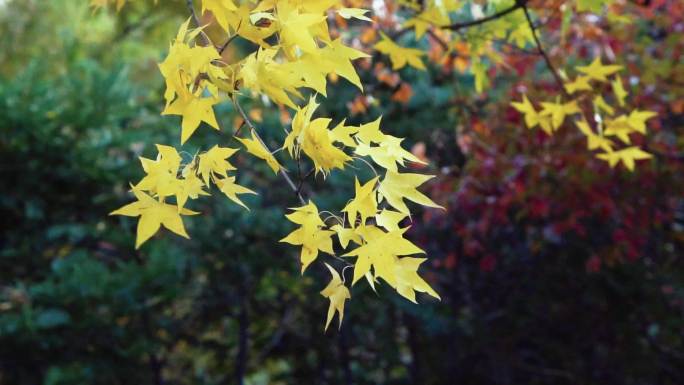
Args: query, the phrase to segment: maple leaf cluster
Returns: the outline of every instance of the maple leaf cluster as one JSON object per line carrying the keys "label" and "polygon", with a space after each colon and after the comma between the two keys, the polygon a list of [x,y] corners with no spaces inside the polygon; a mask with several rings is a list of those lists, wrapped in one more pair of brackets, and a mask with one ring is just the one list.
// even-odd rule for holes
{"label": "maple leaf cluster", "polygon": [[[510,104],[522,115],[528,128],[540,127],[548,136],[557,133],[569,117],[579,132],[587,138],[587,148],[612,167],[621,163],[632,172],[637,161],[653,157],[632,141],[647,133],[646,122],[657,114],[627,106],[628,91],[619,75],[622,65],[602,63],[598,55],[590,65],[575,67],[579,74],[572,80],[556,69],[543,48],[527,1],[500,0],[486,3],[446,0],[369,2],[360,0],[266,0],[262,1],[201,0],[200,16],[211,16],[211,25],[226,34],[224,44],[214,44],[190,1],[190,18],[182,24],[159,68],[166,82],[164,115],[181,116],[181,146],[193,135],[202,122],[217,130],[223,130],[213,111],[215,106],[229,100],[242,118],[233,134],[244,150],[262,161],[294,191],[302,204],[285,217],[299,227],[281,240],[300,247],[301,272],[318,259],[321,252],[346,263],[340,274],[328,264],[333,279],[321,294],[331,300],[326,329],[336,311],[341,322],[345,301],[351,297],[344,274],[347,268],[353,268],[352,286],[364,278],[373,289],[382,280],[414,303],[416,291],[440,297],[417,273],[425,252],[404,237],[411,214],[407,201],[427,207],[441,207],[417,189],[433,176],[400,171],[408,163],[424,165],[425,161],[402,147],[403,138],[381,132],[381,118],[358,125],[348,125],[345,118],[335,124],[331,117],[314,117],[319,106],[316,95],[327,97],[328,82],[343,78],[361,91],[350,104],[352,115],[371,104],[353,62],[376,53],[386,55],[392,70],[377,62],[373,70],[379,82],[398,88],[391,99],[406,104],[413,94],[410,85],[399,80],[398,70],[427,71],[432,64],[446,72],[470,73],[475,93],[484,93],[491,84],[490,73],[508,65],[499,47],[503,46],[523,51],[530,46],[535,48],[562,94],[536,108],[524,93],[521,101]],[[139,217],[137,248],[163,226],[187,238],[180,215],[197,214],[184,207],[187,201],[207,194],[212,183],[233,202],[246,208],[239,195],[256,193],[235,183],[237,170],[225,160],[240,149],[218,146],[192,157],[183,165],[178,154],[169,147],[158,145],[160,155],[155,161],[142,159],[146,177],[131,189],[138,200],[112,213]],[[297,163],[312,162],[314,173],[325,178],[333,172],[349,172],[354,161],[366,162],[376,177],[361,182],[355,177],[355,196],[337,215],[329,210],[320,211],[312,200],[306,200],[289,175],[285,160],[275,158],[281,152]],[[246,96],[275,104],[289,117],[288,107],[294,114],[282,142],[274,151],[268,147],[238,100]],[[614,3],[610,0],[581,0],[562,9],[568,14],[601,11]],[[361,25],[360,38],[350,42],[329,32],[332,21],[345,28],[350,21]],[[242,57],[226,49],[236,38],[248,41],[253,49]],[[408,31],[416,40],[411,48],[399,39]],[[108,0],[92,0],[94,7],[107,6]],[[117,9],[126,1],[116,0]],[[466,14],[471,20],[461,21]]]}
{"label": "maple leaf cluster", "polygon": [[[398,168],[408,162],[422,163],[420,159],[400,146],[403,139],[380,132],[381,119],[357,126],[347,125],[344,120],[331,128],[331,118],[314,118],[318,104],[312,95],[306,104],[299,105],[305,89],[326,96],[327,78],[340,75],[363,91],[361,82],[352,61],[369,55],[344,44],[341,38],[332,39],[327,29],[327,15],[332,14],[346,20],[370,21],[364,9],[343,7],[341,0],[316,2],[288,0],[254,2],[203,0],[201,4],[201,13],[211,13],[216,23],[229,37],[226,45],[219,47],[213,44],[202,26],[191,28],[192,17],[182,24],[159,68],[166,82],[164,115],[181,115],[181,144],[185,143],[203,122],[217,130],[222,129],[214,113],[214,105],[230,100],[249,128],[249,137],[239,137],[240,126],[236,129],[235,138],[247,152],[262,160],[292,186],[287,170],[262,140],[256,127],[239,105],[238,96],[266,97],[276,104],[294,109],[294,117],[281,147],[293,160],[300,162],[304,156],[313,163],[315,172],[325,177],[335,170],[345,170],[352,160],[365,157],[386,171],[382,179],[378,176],[362,185],[356,179],[356,195],[343,210],[344,216],[333,215],[323,220],[315,204],[311,200],[286,217],[300,227],[282,240],[301,247],[301,273],[318,258],[319,251],[338,258],[332,240],[333,235],[337,235],[340,253],[352,243],[359,246],[345,254],[347,266],[354,266],[353,284],[365,276],[373,289],[378,279],[382,279],[403,296],[415,302],[415,291],[440,297],[416,272],[424,259],[409,256],[425,253],[402,236],[409,227],[400,227],[399,222],[411,214],[404,200],[431,207],[440,207],[416,189],[432,176],[400,172]],[[146,177],[130,187],[137,200],[115,211],[111,214],[139,217],[136,247],[140,247],[162,227],[188,238],[181,216],[198,214],[184,207],[188,201],[208,194],[212,185],[237,204],[247,208],[238,195],[256,193],[236,183],[236,169],[227,159],[238,152],[238,148],[216,146],[185,161],[173,147],[158,145],[159,154],[156,160],[141,158]],[[344,277],[327,264],[333,276],[331,283],[321,294],[331,300],[326,329],[336,309],[341,325],[344,302],[351,297]],[[238,37],[257,45],[254,51],[241,58],[225,58],[222,54],[227,44]],[[407,52],[388,45],[396,57]],[[416,60],[409,58],[408,62],[416,65]]]}
{"label": "maple leaf cluster", "polygon": [[[656,112],[634,109],[628,114],[616,114],[616,108],[626,108],[625,100],[628,94],[624,87],[622,78],[616,74],[623,66],[602,64],[600,58],[595,58],[590,65],[575,67],[580,74],[575,79],[564,84],[567,94],[576,97],[568,102],[541,102],[542,109],[538,112],[525,94],[521,102],[512,102],[511,106],[524,115],[525,124],[531,129],[537,126],[550,135],[560,128],[568,116],[576,116],[575,125],[587,139],[588,150],[603,150],[596,156],[614,167],[621,162],[628,170],[633,171],[637,160],[649,159],[653,156],[632,143],[631,135],[646,135],[646,120],[656,116]],[[615,105],[609,104],[604,98],[600,87],[592,85],[592,82],[608,84],[610,75],[614,75],[610,87]],[[593,116],[589,120],[579,105],[588,103],[592,106]],[[619,139],[623,144],[631,146],[616,150],[617,144],[611,137]],[[589,121],[594,122],[594,128],[590,125]]]}

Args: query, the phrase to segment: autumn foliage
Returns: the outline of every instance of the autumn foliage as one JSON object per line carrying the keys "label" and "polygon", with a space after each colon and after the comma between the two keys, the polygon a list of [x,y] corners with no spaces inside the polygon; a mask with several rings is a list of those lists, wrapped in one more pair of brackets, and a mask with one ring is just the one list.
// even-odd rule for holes
{"label": "autumn foliage", "polygon": [[[381,131],[381,118],[355,126],[346,124],[346,117],[317,117],[317,94],[327,96],[329,79],[344,78],[363,92],[364,86],[352,62],[385,54],[392,66],[375,66],[374,73],[396,73],[408,67],[426,72],[426,59],[448,71],[470,71],[474,78],[474,93],[484,93],[491,83],[491,73],[506,64],[504,47],[523,51],[531,47],[543,61],[556,89],[533,103],[523,91],[520,101],[510,102],[529,129],[539,128],[548,136],[569,125],[585,137],[588,157],[593,151],[612,168],[620,164],[632,172],[638,162],[654,156],[639,145],[648,133],[647,122],[658,115],[655,111],[633,107],[622,74],[624,65],[602,63],[601,53],[592,56],[590,64],[575,64],[572,78],[565,70],[571,64],[564,62],[557,69],[541,42],[533,15],[534,6],[526,1],[494,2],[489,8],[470,8],[470,13],[483,15],[464,22],[456,22],[468,8],[460,1],[387,2],[375,12],[340,1],[313,2],[289,0],[250,2],[203,0],[196,11],[193,2],[188,3],[189,18],[181,25],[159,70],[166,80],[164,115],[181,115],[180,144],[184,144],[203,123],[217,130],[223,129],[214,115],[214,106],[230,101],[243,119],[232,131],[247,152],[266,162],[275,174],[280,174],[286,187],[294,190],[301,204],[286,217],[298,227],[281,241],[300,247],[301,274],[323,253],[344,262],[341,276],[327,263],[334,277],[322,294],[331,300],[326,326],[330,324],[333,308],[339,312],[340,325],[345,301],[351,298],[344,273],[347,268],[353,268],[352,286],[363,278],[374,289],[380,279],[414,303],[416,291],[440,297],[418,273],[424,251],[404,237],[411,212],[404,200],[428,207],[442,207],[416,189],[434,176],[400,171],[409,164],[426,165],[424,161],[401,146],[403,139]],[[240,148],[217,146],[184,159],[176,149],[160,144],[157,159],[140,159],[147,176],[131,187],[137,200],[111,214],[138,217],[136,249],[163,227],[186,238],[182,216],[198,214],[184,206],[190,201],[209,194],[211,184],[231,200],[247,209],[239,195],[257,193],[235,181],[240,170],[226,160]],[[304,199],[301,190],[307,176],[302,174],[302,164],[311,163],[310,174],[326,176],[333,172],[349,171],[350,164],[364,162],[376,176],[363,182],[355,178],[355,194],[344,208],[319,210],[313,201]],[[269,148],[240,104],[240,97],[259,97],[294,113],[276,152]],[[578,3],[561,7],[563,23],[591,12],[607,12],[608,20],[620,28],[631,23],[629,15],[612,16],[619,10],[608,1]],[[429,40],[429,50],[402,46],[394,41],[405,33],[412,33],[416,41]],[[225,51],[236,38],[252,42],[254,51],[235,57],[236,51]],[[274,154],[282,150],[297,166],[296,182]],[[391,98],[406,103],[410,98],[410,86],[403,82]],[[361,37],[335,36],[336,28],[352,29]],[[224,43],[216,44],[208,34],[211,29],[222,31]],[[484,271],[492,269],[495,263],[489,255],[482,262]],[[549,203],[536,202],[533,209],[546,214]],[[539,14],[556,23],[556,15],[542,8]],[[564,23],[558,37],[563,40],[572,35]],[[467,34],[474,30],[482,34],[478,40]],[[98,8],[107,5],[96,1],[92,5]]]}

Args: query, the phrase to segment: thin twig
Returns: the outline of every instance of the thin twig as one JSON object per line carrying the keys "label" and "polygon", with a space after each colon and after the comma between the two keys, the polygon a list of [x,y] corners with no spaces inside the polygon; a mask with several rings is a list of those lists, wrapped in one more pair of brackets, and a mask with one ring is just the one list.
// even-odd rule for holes
{"label": "thin twig", "polygon": [[[254,136],[267,151],[272,152],[263,140],[258,133],[256,128],[247,115],[238,101],[236,97],[233,97],[233,101],[236,108],[239,113],[249,128],[252,129]],[[281,168],[279,173],[283,178],[291,189],[297,196],[302,205],[306,205],[306,202],[301,193],[293,181],[283,168]]]}
{"label": "thin twig", "polygon": [[[194,8],[194,4],[193,0],[187,0],[186,5],[197,28],[199,28],[201,25],[200,21],[196,13]],[[204,45],[209,46],[209,45],[213,45],[211,41],[208,36],[203,32],[205,31],[201,31],[200,35],[203,41]]]}
{"label": "thin twig", "polygon": [[379,175],[375,168],[367,161],[361,157],[355,156],[353,156],[353,159],[359,160],[366,164],[372,171],[377,178]]}
{"label": "thin twig", "polygon": [[[267,151],[272,152],[263,140],[258,133],[256,128],[247,115],[237,100],[237,98],[233,95],[233,101],[236,108],[245,123],[252,129],[254,136]],[[306,202],[302,195],[290,177],[282,167],[279,173],[293,192],[294,192],[302,205],[306,205]],[[200,23],[194,9],[194,5],[193,0],[187,0],[186,3],[188,9],[196,25],[199,27]],[[205,44],[205,45],[212,46],[214,45],[206,34],[200,34]],[[224,46],[227,46],[228,41]]]}
{"label": "thin twig", "polygon": [[452,25],[439,26],[439,28],[449,30],[456,31],[474,26],[480,25],[498,19],[511,13],[521,8],[525,8],[526,0],[516,1],[514,5],[501,11],[486,17],[466,22],[451,24]]}
{"label": "thin twig", "polygon": [[298,177],[297,194],[301,193],[305,180],[315,171],[315,167],[310,170],[309,172],[304,175],[302,175],[301,168],[300,158],[297,158]]}
{"label": "thin twig", "polygon": [[538,52],[543,58],[545,62],[547,67],[552,74],[556,82],[564,96],[568,97],[570,96],[566,90],[565,91],[564,83],[559,74],[555,68],[548,55],[544,49],[537,35],[535,27],[533,23],[528,9],[526,5],[523,5],[522,8],[524,12],[528,25],[531,30],[533,38],[535,42]]}
{"label": "thin twig", "polygon": [[433,31],[429,29],[428,28],[427,33],[427,34],[435,40],[441,47],[445,52],[449,51],[449,46],[447,42],[439,36]]}
{"label": "thin twig", "polygon": [[316,171],[315,167],[313,168],[306,173],[303,177],[304,181],[305,180],[310,176]]}
{"label": "thin twig", "polygon": [[241,19],[233,35],[228,38],[226,42],[222,45],[218,52],[219,52],[219,55],[222,55],[224,51],[232,42],[235,38],[239,36],[238,33],[240,29],[242,21]]}
{"label": "thin twig", "polygon": [[218,51],[219,55],[222,55],[225,50],[236,37],[238,37],[238,35],[239,34],[235,33],[226,40],[226,41],[221,47]]}

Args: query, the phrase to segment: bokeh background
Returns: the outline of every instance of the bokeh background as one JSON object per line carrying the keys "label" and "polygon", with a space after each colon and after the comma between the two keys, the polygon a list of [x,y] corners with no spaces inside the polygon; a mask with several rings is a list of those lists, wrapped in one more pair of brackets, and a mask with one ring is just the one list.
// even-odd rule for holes
{"label": "bokeh background", "polygon": [[[358,69],[374,98],[359,99],[358,91],[342,81],[323,103],[323,114],[362,123],[382,115],[386,132],[407,137],[406,144],[431,164],[418,172],[437,173],[427,192],[448,211],[418,211],[408,236],[429,253],[423,273],[441,295],[441,302],[422,296],[416,306],[381,285],[377,295],[362,285],[354,288],[342,328],[323,331],[327,300],[318,294],[328,279],[320,265],[300,277],[295,248],[277,242],[292,229],[282,214],[297,202],[262,163],[238,155],[242,183],[261,194],[245,198],[249,213],[217,194],[193,207],[205,215],[186,219],[190,242],[165,232],[134,251],[135,221],[106,215],[128,201],[127,186],[142,176],[137,156],[155,156],[154,143],[179,144],[179,121],[173,117],[161,117],[163,82],[157,68],[178,25],[188,17],[183,0],[154,7],[148,2],[133,2],[120,13],[92,11],[84,0],[2,0],[0,12],[0,384],[480,384],[684,384],[684,270],[682,263],[684,232],[684,158],[671,152],[684,146],[684,72],[681,59],[682,19],[655,6],[650,16],[611,43],[618,53],[631,56],[630,74],[641,82],[634,103],[660,113],[645,144],[664,153],[638,165],[635,173],[610,168],[587,151],[583,139],[569,133],[550,137],[525,129],[508,104],[524,86],[540,81],[528,72],[498,74],[484,95],[474,93],[472,75],[432,67],[428,72],[403,71],[401,82],[378,80],[377,67],[367,63]],[[352,193],[349,174],[308,182],[305,191],[322,207],[340,207]],[[281,112],[257,102],[248,107],[269,141],[282,140]],[[230,134],[201,127],[185,151],[230,141]],[[227,127],[237,118],[227,102],[216,111]],[[539,59],[521,52],[520,62]],[[570,42],[579,53],[584,43]]]}

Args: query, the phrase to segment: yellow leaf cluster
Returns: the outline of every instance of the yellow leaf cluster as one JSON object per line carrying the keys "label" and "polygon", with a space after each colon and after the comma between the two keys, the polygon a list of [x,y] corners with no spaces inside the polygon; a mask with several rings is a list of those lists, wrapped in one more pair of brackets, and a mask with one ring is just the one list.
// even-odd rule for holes
{"label": "yellow leaf cluster", "polygon": [[[210,182],[217,186],[229,199],[246,208],[243,202],[238,198],[236,194],[254,194],[256,193],[235,183],[235,176],[229,176],[227,172],[236,169],[227,159],[238,150],[230,148],[215,146],[209,150],[196,156],[186,164],[182,164],[182,157],[173,147],[157,144],[158,154],[156,159],[140,158],[145,175],[137,184],[130,187],[137,200],[109,214],[139,217],[137,231],[136,248],[138,248],[158,231],[161,225],[179,235],[188,238],[181,216],[199,214],[184,207],[188,199],[196,199],[201,195],[209,195],[206,189],[210,186]],[[168,198],[175,198],[175,204],[165,203]]]}
{"label": "yellow leaf cluster", "polygon": [[[525,94],[520,102],[511,102],[512,107],[523,114],[526,126],[531,129],[539,125],[548,135],[552,134],[561,127],[568,116],[576,116],[574,122],[577,129],[587,138],[587,149],[603,151],[597,154],[597,158],[606,161],[612,168],[621,163],[630,171],[634,170],[636,161],[652,158],[651,154],[633,145],[633,136],[647,134],[646,121],[656,116],[656,112],[633,109],[628,113],[624,110],[628,107],[625,100],[628,94],[618,73],[623,67],[619,65],[605,64],[597,57],[589,65],[576,67],[578,74],[575,79],[564,83],[566,93],[574,99],[566,102],[541,102],[542,110],[537,110]],[[611,93],[607,94],[603,93],[602,84],[609,85]],[[593,108],[588,111],[583,110],[579,105],[589,105]],[[615,139],[627,146],[619,150],[619,144]]]}
{"label": "yellow leaf cluster", "polygon": [[[328,127],[332,119],[325,118],[311,119],[318,106],[313,96],[304,108],[298,108],[292,122],[292,130],[287,136],[284,142],[283,148],[287,150],[294,159],[299,159],[302,151],[313,161],[316,172],[322,172],[325,176],[334,168],[343,169],[345,164],[352,159],[343,151],[334,145],[337,137]],[[338,133],[342,130],[337,126]]]}
{"label": "yellow leaf cluster", "polygon": [[425,54],[423,51],[413,48],[406,48],[397,44],[389,37],[385,34],[381,32],[381,41],[375,44],[374,48],[378,51],[388,55],[392,63],[392,68],[395,70],[400,69],[407,65],[407,64],[419,70],[426,70],[425,65],[420,57]]}
{"label": "yellow leaf cluster", "polygon": [[351,298],[350,291],[344,284],[339,274],[336,270],[326,263],[325,265],[331,274],[332,278],[328,285],[321,291],[321,295],[329,299],[330,303],[327,315],[325,329],[326,331],[336,311],[339,315],[339,326],[341,327],[343,318],[345,301]]}
{"label": "yellow leaf cluster", "polygon": [[[159,64],[159,68],[166,81],[166,90],[164,94],[167,105],[161,115],[182,115],[181,144],[185,143],[203,121],[218,130],[219,126],[214,115],[213,106],[219,102],[219,91],[221,87],[215,83],[220,82],[222,86],[228,77],[219,64],[221,57],[213,47],[194,45],[189,43],[202,32],[200,28],[188,32],[189,18],[181,27],[176,38],[171,45],[169,53],[165,60]],[[212,83],[211,78],[217,81]]]}
{"label": "yellow leaf cluster", "polygon": [[[328,79],[342,77],[363,91],[361,82],[352,62],[370,55],[344,44],[341,38],[331,38],[326,19],[331,13],[342,19],[373,22],[368,10],[354,7],[356,3],[337,0],[308,1],[300,0],[198,0],[200,15],[211,13],[213,23],[227,34],[224,46],[212,42],[205,30],[208,25],[191,28],[192,17],[182,24],[159,68],[165,80],[165,106],[162,115],[181,115],[181,144],[185,143],[203,122],[217,130],[221,128],[214,112],[214,106],[230,99],[249,128],[249,137],[235,137],[249,153],[262,160],[277,174],[281,174],[293,186],[282,164],[264,142],[238,102],[238,95],[251,96],[295,110],[291,126],[280,148],[298,163],[310,161],[315,171],[326,176],[336,170],[343,171],[357,159],[362,159],[377,176],[362,183],[355,177],[355,195],[337,215],[320,211],[312,201],[292,209],[285,217],[298,227],[280,241],[300,247],[301,274],[324,253],[355,267],[352,285],[364,276],[372,288],[381,279],[403,296],[415,302],[415,292],[423,292],[439,299],[437,294],[418,274],[419,265],[426,259],[414,256],[425,253],[403,236],[409,227],[399,224],[411,215],[407,201],[429,207],[440,207],[417,189],[433,176],[399,171],[407,162],[424,163],[401,145],[404,139],[383,133],[380,129],[381,119],[356,126],[347,125],[345,119],[332,127],[330,118],[314,117],[319,106],[315,96],[305,99],[306,94],[312,92],[326,96]],[[228,160],[238,149],[218,146],[193,156],[168,146],[158,145],[157,159],[140,158],[146,176],[131,189],[137,200],[110,214],[139,217],[136,247],[140,246],[163,227],[188,238],[181,216],[197,214],[185,207],[188,202],[208,193],[211,184],[235,203],[246,208],[239,196],[255,192],[236,183],[235,168]],[[326,263],[333,278],[321,294],[330,300],[326,330],[336,312],[341,325],[345,302],[352,296],[343,275]],[[389,55],[396,69],[408,65],[425,70],[421,51],[398,46],[384,35],[375,48]],[[223,49],[235,39],[244,39],[254,44],[253,50],[240,57],[231,57]],[[407,23],[423,33],[427,25],[415,19]],[[444,1],[445,6],[456,9],[456,1]],[[107,0],[93,0],[94,5],[106,6]],[[426,15],[437,15],[441,10],[431,9]],[[191,158],[184,163],[181,153]],[[339,246],[332,240],[336,236]]]}
{"label": "yellow leaf cluster", "polygon": [[320,217],[318,209],[314,203],[310,201],[307,205],[292,209],[293,213],[286,215],[287,219],[301,226],[280,241],[285,242],[295,245],[302,245],[300,257],[302,265],[301,272],[303,273],[310,264],[317,258],[319,250],[333,255],[332,237],[333,231],[329,230],[323,230],[325,224]]}
{"label": "yellow leaf cluster", "polygon": [[[418,191],[418,187],[430,179],[431,175],[400,172],[399,166],[405,166],[405,162],[424,163],[401,146],[402,139],[383,133],[380,129],[381,119],[358,126],[346,126],[343,121],[332,130],[328,128],[330,119],[321,118],[312,119],[318,105],[313,97],[307,105],[297,110],[292,122],[292,129],[282,146],[295,158],[299,158],[301,151],[311,159],[317,169],[327,175],[333,168],[344,169],[346,163],[354,159],[344,152],[345,147],[351,149],[356,158],[365,157],[377,166],[385,169],[384,177],[379,175],[362,183],[355,177],[355,197],[349,200],[339,215],[328,212],[327,220],[322,219],[316,206],[311,202],[304,206],[296,208],[286,218],[300,226],[281,241],[302,246],[300,257],[302,264],[302,272],[317,258],[319,250],[334,256],[341,253],[343,257],[355,258],[354,263],[346,262],[354,269],[352,285],[364,276],[373,289],[380,278],[403,296],[415,303],[415,292],[423,292],[439,299],[437,294],[418,274],[417,270],[425,259],[411,256],[425,253],[403,236],[409,227],[401,227],[400,223],[411,214],[406,201],[429,207],[440,207],[424,194]],[[326,329],[335,311],[339,312],[341,321],[344,303],[348,296],[345,280],[334,270],[333,279],[322,294],[331,300]],[[332,242],[332,235],[337,235],[340,248],[336,251]],[[351,244],[357,245],[355,249],[347,251]]]}

